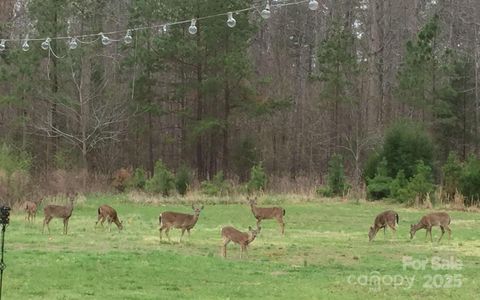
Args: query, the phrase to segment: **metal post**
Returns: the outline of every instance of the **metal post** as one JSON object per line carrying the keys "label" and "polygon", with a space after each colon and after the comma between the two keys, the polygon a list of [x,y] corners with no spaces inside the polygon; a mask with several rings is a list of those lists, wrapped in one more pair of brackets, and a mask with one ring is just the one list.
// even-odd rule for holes
{"label": "metal post", "polygon": [[5,206],[1,206],[0,209],[0,222],[2,226],[1,233],[1,248],[0,269],[0,300],[1,300],[2,295],[3,273],[3,272],[6,267],[5,263],[4,262],[4,240],[6,227],[9,223],[9,217],[10,207]]}

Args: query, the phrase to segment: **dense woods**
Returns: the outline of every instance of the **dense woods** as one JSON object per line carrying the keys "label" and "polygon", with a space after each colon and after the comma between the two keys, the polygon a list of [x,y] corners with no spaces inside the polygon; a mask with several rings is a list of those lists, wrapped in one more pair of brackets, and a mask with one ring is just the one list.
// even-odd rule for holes
{"label": "dense woods", "polygon": [[[166,168],[187,178],[191,175],[200,181],[212,179],[217,175],[239,182],[247,181],[258,166],[268,174],[270,188],[292,187],[288,183],[311,186],[334,180],[328,174],[331,159],[343,161],[342,173],[353,187],[376,182],[377,188],[368,189],[374,197],[383,195],[381,175],[404,183],[427,169],[432,182],[444,183],[444,165],[450,153],[456,152],[456,165],[479,153],[479,58],[480,2],[472,0],[419,0],[405,1],[383,0],[324,0],[317,11],[310,11],[306,3],[278,8],[274,4],[294,1],[272,1],[272,17],[264,21],[258,12],[233,14],[237,26],[229,29],[224,16],[197,21],[198,34],[189,34],[188,23],[164,28],[134,31],[132,44],[112,43],[104,47],[97,36],[78,41],[78,48],[69,50],[71,40],[51,40],[51,51],[42,50],[40,41],[29,41],[29,51],[22,51],[22,42],[7,42],[5,51],[0,52],[0,130],[3,177],[8,178],[17,170],[24,170],[36,178],[50,178],[62,170],[82,175],[83,185],[100,175],[108,177],[123,166],[138,170],[137,175],[151,178],[157,161]],[[57,0],[2,0],[0,4],[0,40],[66,36],[71,37],[92,33],[120,31],[110,39],[122,39],[127,29],[234,11],[253,5],[264,7],[265,1],[198,0],[194,1],[112,0],[78,0],[65,2]],[[417,148],[430,151],[400,150],[411,145],[410,141],[417,141]],[[427,143],[408,135],[411,127]],[[414,153],[398,160],[398,153]],[[382,173],[382,160],[387,170]],[[341,182],[341,191],[348,185]],[[389,131],[390,141],[384,138]]]}

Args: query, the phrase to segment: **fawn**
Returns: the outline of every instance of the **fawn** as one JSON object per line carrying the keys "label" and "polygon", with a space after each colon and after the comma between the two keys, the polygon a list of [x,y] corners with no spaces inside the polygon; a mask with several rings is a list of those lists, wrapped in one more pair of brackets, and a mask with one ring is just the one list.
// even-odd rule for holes
{"label": "fawn", "polygon": [[373,226],[370,227],[368,235],[369,237],[369,241],[372,241],[375,237],[378,231],[383,228],[384,230],[384,238],[385,236],[386,227],[388,226],[393,230],[394,236],[396,233],[396,228],[398,224],[399,220],[399,216],[395,211],[389,210],[388,210],[376,216]]}
{"label": "fawn", "polygon": [[29,222],[34,222],[36,216],[37,208],[37,204],[34,202],[30,201],[26,201],[24,204],[24,209],[27,214],[25,218],[26,221]]}
{"label": "fawn", "polygon": [[247,246],[254,241],[259,232],[260,232],[261,228],[259,226],[255,231],[250,225],[247,232],[242,232],[230,226],[222,228],[221,235],[223,240],[222,247],[222,256],[226,259],[226,250],[227,244],[231,241],[240,245],[241,251],[240,257],[242,259],[243,253],[247,251]]}
{"label": "fawn", "polygon": [[102,226],[106,219],[109,225],[109,231],[111,231],[111,222],[115,223],[118,229],[121,230],[123,229],[123,222],[120,221],[117,214],[116,210],[110,206],[103,204],[105,205],[101,205],[98,209],[98,218],[95,224],[95,228],[100,220],[101,227]]}

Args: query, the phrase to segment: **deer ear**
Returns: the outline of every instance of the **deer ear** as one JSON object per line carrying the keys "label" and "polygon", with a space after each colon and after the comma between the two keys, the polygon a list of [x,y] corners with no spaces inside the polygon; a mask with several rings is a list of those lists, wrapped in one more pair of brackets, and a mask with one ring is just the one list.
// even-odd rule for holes
{"label": "deer ear", "polygon": [[248,228],[249,231],[252,231],[252,227],[250,225]]}

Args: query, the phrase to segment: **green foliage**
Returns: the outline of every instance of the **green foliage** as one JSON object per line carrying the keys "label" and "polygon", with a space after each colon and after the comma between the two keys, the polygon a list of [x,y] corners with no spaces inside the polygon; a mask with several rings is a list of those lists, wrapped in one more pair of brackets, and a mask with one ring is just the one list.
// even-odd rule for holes
{"label": "green foliage", "polygon": [[388,172],[387,167],[387,162],[385,158],[383,158],[378,165],[377,168],[376,174],[374,178],[367,178],[367,193],[369,198],[375,200],[381,199],[390,196],[390,189],[392,181],[392,178],[387,175]]}
{"label": "green foliage", "polygon": [[433,163],[433,144],[426,130],[421,126],[417,124],[409,122],[405,122],[399,121],[387,130],[384,142],[383,151],[383,156],[386,160],[388,173],[387,175],[393,178],[397,175],[400,170],[403,170],[407,179],[410,179],[415,174],[417,162],[421,160],[427,165],[431,167]]}
{"label": "green foliage", "polygon": [[246,181],[248,177],[248,173],[258,162],[258,155],[253,138],[247,135],[247,137],[240,139],[238,143],[234,146],[232,156],[233,165],[235,172],[240,178],[242,182]]}
{"label": "green foliage", "polygon": [[186,165],[182,165],[177,171],[177,172],[175,180],[175,186],[177,191],[181,196],[185,196],[185,194],[186,194],[191,181],[191,171]]}
{"label": "green foliage", "polygon": [[30,169],[32,163],[32,159],[30,155],[23,151],[14,150],[12,147],[4,143],[0,145],[0,170],[6,173],[7,177],[10,177],[13,172],[18,171],[23,171],[28,172]]}
{"label": "green foliage", "polygon": [[462,166],[455,152],[450,152],[446,162],[442,168],[443,176],[443,190],[445,194],[448,201],[451,201],[455,195],[456,191],[460,189],[460,181],[462,173]]}
{"label": "green foliage", "polygon": [[346,181],[343,164],[343,159],[341,155],[336,154],[331,157],[329,162],[329,166],[327,178],[327,184],[328,186],[324,189],[321,188],[316,191],[324,196],[340,196],[349,190],[349,186]]}
{"label": "green foliage", "polygon": [[409,182],[407,186],[408,193],[412,196],[412,198],[418,197],[421,201],[425,200],[427,194],[433,192],[435,187],[432,180],[432,171],[430,166],[424,164],[423,161],[418,161],[416,165],[416,171],[413,177]]}
{"label": "green foliage", "polygon": [[145,188],[146,182],[146,177],[145,170],[142,168],[136,168],[132,177],[129,179],[128,186],[131,188],[142,190]]}
{"label": "green foliage", "polygon": [[403,203],[404,202],[409,201],[407,200],[411,198],[411,193],[409,192],[408,185],[409,183],[407,179],[403,170],[400,170],[397,175],[395,179],[393,179],[390,185],[390,191],[391,197],[398,200]]}
{"label": "green foliage", "polygon": [[160,193],[164,196],[169,196],[170,192],[174,187],[174,177],[172,173],[166,167],[161,160],[158,160],[155,165],[154,176],[147,181],[145,187],[148,192],[153,193]]}
{"label": "green foliage", "polygon": [[368,179],[370,179],[374,178],[377,172],[377,168],[378,168],[381,161],[382,161],[383,157],[382,158],[383,153],[381,151],[379,152],[374,152],[369,156],[368,157],[363,170],[362,176],[366,183]]}
{"label": "green foliage", "polygon": [[219,171],[213,178],[213,179],[209,181],[205,181],[201,183],[201,190],[203,194],[210,196],[221,196],[226,195],[230,191],[231,187],[228,181],[225,180],[224,175],[222,171]]}
{"label": "green foliage", "polygon": [[327,186],[321,186],[316,189],[316,193],[318,196],[325,197],[334,197],[334,195],[330,188]]}
{"label": "green foliage", "polygon": [[251,170],[251,173],[249,182],[247,183],[247,187],[248,193],[256,192],[257,191],[264,191],[266,187],[267,181],[267,176],[263,167],[261,163],[260,164],[253,166]]}
{"label": "green foliage", "polygon": [[471,204],[478,201],[480,198],[480,160],[472,155],[468,159],[465,163],[461,173],[460,180],[460,188],[461,192],[466,198],[467,204]]}

